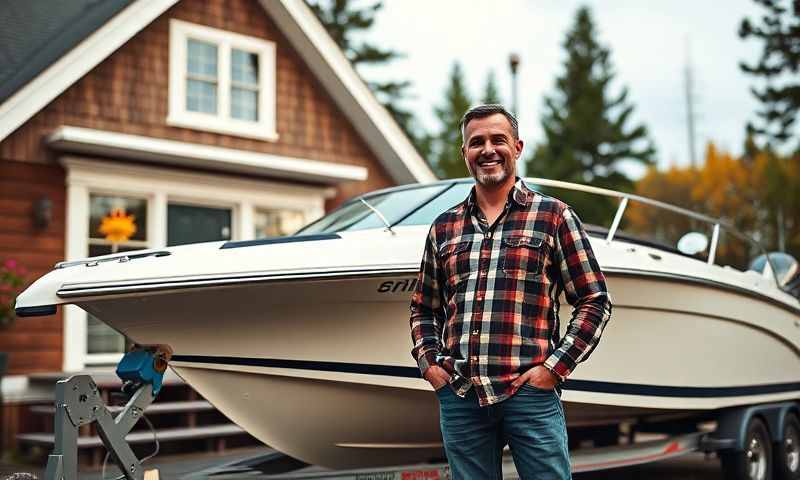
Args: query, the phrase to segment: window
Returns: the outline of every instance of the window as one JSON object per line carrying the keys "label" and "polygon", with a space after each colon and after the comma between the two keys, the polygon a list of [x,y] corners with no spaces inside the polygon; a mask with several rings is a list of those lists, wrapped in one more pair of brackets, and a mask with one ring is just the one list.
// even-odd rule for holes
{"label": "window", "polygon": [[304,225],[306,216],[302,211],[288,210],[268,210],[258,209],[254,215],[254,228],[255,226],[254,238],[259,239],[271,237],[278,237],[292,235]]}
{"label": "window", "polygon": [[217,93],[218,79],[217,64],[218,50],[216,45],[195,40],[187,39],[187,53],[186,110],[217,115]]}
{"label": "window", "polygon": [[258,121],[258,92],[259,88],[258,79],[258,55],[240,50],[233,49],[232,53],[231,74],[232,79],[231,86],[231,117],[251,121]]}
{"label": "window", "polygon": [[[126,196],[104,195],[91,193],[89,198],[88,239],[89,256],[105,255],[110,253],[142,249],[148,247],[147,238],[147,199]],[[125,348],[125,340],[123,336],[91,315],[87,315],[87,353],[91,355],[122,353]],[[115,243],[110,242],[100,230],[104,220],[109,218],[116,212],[121,212],[129,218],[135,229],[127,240]]]}
{"label": "window", "polygon": [[260,39],[172,19],[170,26],[170,82],[168,123],[172,125],[273,141],[277,139],[275,123],[275,43]]}
{"label": "window", "polygon": [[[117,251],[126,251],[147,248],[147,198],[128,197],[90,194],[89,235],[89,256],[105,255]],[[119,210],[132,217],[132,221],[136,229],[127,241],[114,244],[106,239],[101,230],[102,221],[115,210]]]}

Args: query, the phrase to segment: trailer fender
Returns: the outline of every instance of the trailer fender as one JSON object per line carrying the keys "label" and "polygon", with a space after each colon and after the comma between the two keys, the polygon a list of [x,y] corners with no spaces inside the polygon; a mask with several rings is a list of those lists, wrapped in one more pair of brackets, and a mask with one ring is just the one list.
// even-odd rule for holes
{"label": "trailer fender", "polygon": [[787,403],[777,404],[773,410],[770,410],[770,415],[765,417],[767,421],[773,443],[782,441],[784,435],[785,419],[788,414],[793,412],[797,414],[798,410],[798,404],[791,402],[785,402]]}
{"label": "trailer fender", "polygon": [[758,416],[764,420],[768,427],[771,439],[775,442],[780,441],[783,435],[783,420],[790,411],[797,411],[797,404],[793,402],[778,403],[748,406],[723,410],[718,416],[718,427],[710,436],[710,444],[725,445],[722,449],[744,450],[747,425],[754,416]]}

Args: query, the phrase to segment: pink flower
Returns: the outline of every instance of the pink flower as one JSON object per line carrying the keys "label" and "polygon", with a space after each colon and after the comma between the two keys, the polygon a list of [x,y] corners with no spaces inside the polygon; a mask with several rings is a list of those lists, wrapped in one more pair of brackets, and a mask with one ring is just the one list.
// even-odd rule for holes
{"label": "pink flower", "polygon": [[9,270],[13,270],[17,267],[17,263],[15,260],[11,259],[7,259],[4,264],[5,268]]}

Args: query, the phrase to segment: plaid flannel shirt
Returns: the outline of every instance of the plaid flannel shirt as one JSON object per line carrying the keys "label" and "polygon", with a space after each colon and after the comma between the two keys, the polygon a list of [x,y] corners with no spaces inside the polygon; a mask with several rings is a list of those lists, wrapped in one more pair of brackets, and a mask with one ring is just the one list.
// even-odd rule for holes
{"label": "plaid flannel shirt", "polygon": [[[413,344],[412,353],[423,373],[431,365],[438,364],[451,374],[451,387],[463,397],[470,388],[475,388],[481,405],[489,405],[502,401],[515,393],[511,382],[533,366],[543,365],[564,381],[578,363],[586,359],[597,344],[611,313],[611,304],[604,278],[578,217],[564,202],[532,191],[518,179],[499,218],[491,227],[477,205],[474,188],[467,199],[439,216],[433,223],[427,239],[416,289],[412,297],[410,325]],[[558,309],[561,290],[574,308],[565,336],[559,338]]]}

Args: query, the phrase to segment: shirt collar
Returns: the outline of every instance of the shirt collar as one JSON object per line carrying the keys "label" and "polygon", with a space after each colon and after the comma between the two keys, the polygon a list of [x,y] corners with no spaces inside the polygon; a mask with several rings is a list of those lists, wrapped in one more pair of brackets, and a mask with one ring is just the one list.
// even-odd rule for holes
{"label": "shirt collar", "polygon": [[[526,206],[532,203],[535,194],[524,182],[520,177],[516,177],[516,181],[513,188],[509,192],[507,204],[513,202],[520,206]],[[467,199],[467,211],[472,212],[477,212],[478,210],[477,201],[475,197],[475,186],[473,186]]]}

